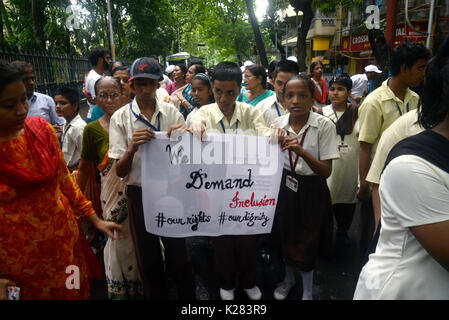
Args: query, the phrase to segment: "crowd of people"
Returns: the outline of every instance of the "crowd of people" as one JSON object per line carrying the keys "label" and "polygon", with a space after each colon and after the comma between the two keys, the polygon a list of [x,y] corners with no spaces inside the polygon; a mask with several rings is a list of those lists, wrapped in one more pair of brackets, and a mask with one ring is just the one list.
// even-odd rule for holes
{"label": "crowd of people", "polygon": [[[241,286],[252,301],[263,297],[257,283],[256,262],[260,253],[269,260],[270,254],[279,253],[285,270],[283,279],[272,294],[275,300],[285,300],[298,280],[302,282],[302,300],[312,300],[314,272],[320,253],[329,252],[334,244],[343,248],[351,241],[347,233],[354,219],[358,200],[362,203],[360,214],[361,232],[360,250],[364,259],[354,299],[449,299],[449,154],[448,60],[449,44],[448,39],[433,58],[423,45],[407,41],[395,48],[391,62],[391,76],[369,94],[368,82],[382,72],[374,65],[365,66],[365,74],[350,76],[346,74],[335,75],[328,83],[323,77],[324,65],[319,61],[312,62],[309,72],[300,72],[298,64],[290,59],[272,62],[268,73],[263,66],[249,62],[240,67],[234,62],[221,62],[207,70],[200,60],[163,68],[154,58],[140,57],[130,65],[112,61],[109,50],[97,47],[90,55],[92,70],[87,74],[83,89],[89,107],[86,122],[80,116],[80,94],[75,90],[61,86],[52,97],[35,92],[34,66],[24,61],[0,62],[0,299],[6,298],[7,287],[20,286],[22,299],[85,299],[89,298],[90,280],[105,275],[109,299],[168,299],[167,276],[172,277],[181,300],[195,300],[195,276],[185,238],[160,237],[146,232],[142,201],[140,145],[151,142],[157,131],[186,130],[199,137],[210,130],[224,134],[245,134],[251,130],[265,136],[276,136],[285,160],[272,232],[268,235],[224,235],[211,238],[217,276],[221,300],[234,300],[237,286]],[[77,290],[67,289],[67,266],[78,266],[80,279]],[[421,96],[413,91],[425,79]]]}

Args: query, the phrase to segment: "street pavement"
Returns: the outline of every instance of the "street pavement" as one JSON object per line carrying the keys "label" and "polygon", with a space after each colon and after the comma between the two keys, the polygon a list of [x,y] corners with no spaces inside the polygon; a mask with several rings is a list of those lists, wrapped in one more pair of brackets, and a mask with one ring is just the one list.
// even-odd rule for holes
{"label": "street pavement", "polygon": [[[358,237],[359,214],[358,209],[349,233],[351,244],[347,246],[335,246],[332,254],[328,257],[319,257],[314,273],[313,294],[313,300],[351,300],[354,292],[360,270],[361,255],[359,254]],[[192,261],[196,283],[196,294],[198,300],[220,300],[219,293],[219,284],[214,264],[214,255],[210,237],[191,237],[186,239],[186,244]],[[262,300],[274,300],[273,293],[277,283],[283,280],[284,274],[284,268],[279,258],[273,255],[271,263],[266,263],[258,253],[257,268],[257,284],[262,292]],[[107,299],[106,281],[93,280],[90,300],[103,300]],[[297,281],[286,300],[300,300],[302,295],[301,277],[298,273],[296,277]],[[176,288],[173,280],[168,278],[169,300],[177,300]],[[235,295],[236,301],[250,301],[241,288],[237,288]]]}

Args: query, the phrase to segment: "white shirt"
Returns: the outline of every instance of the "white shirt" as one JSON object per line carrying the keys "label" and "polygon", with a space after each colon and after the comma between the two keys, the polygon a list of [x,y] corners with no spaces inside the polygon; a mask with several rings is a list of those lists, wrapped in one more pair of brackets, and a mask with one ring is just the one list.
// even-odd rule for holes
{"label": "white shirt", "polygon": [[371,254],[359,277],[354,299],[449,299],[449,272],[436,261],[422,246],[410,230],[410,227],[442,222],[449,220],[449,174],[418,156],[412,155],[403,155],[394,159],[389,163],[381,177],[379,192],[381,201],[381,231],[375,253]]}
{"label": "white shirt", "polygon": [[55,107],[55,103],[52,97],[42,93],[34,92],[32,96],[28,100],[29,106],[27,115],[28,117],[37,116],[44,118],[49,124],[54,125],[60,125],[60,126],[64,125],[66,121],[63,117],[59,117],[56,112]]}
{"label": "white shirt", "polygon": [[75,118],[72,119],[70,123],[66,123],[63,128],[62,139],[62,145],[61,147],[67,166],[70,167],[76,166],[79,163],[82,146],[82,139],[84,127],[86,126],[86,122],[85,122],[78,113]]}
{"label": "white shirt", "polygon": [[[110,144],[109,157],[113,159],[121,159],[125,153],[132,140],[133,133],[138,129],[149,128],[142,121],[138,120],[131,110],[129,104],[127,104],[115,112],[110,120],[109,139]],[[155,111],[150,122],[153,126],[157,128],[160,122],[160,131],[167,131],[171,125],[178,124],[185,124],[182,114],[172,105],[156,99],[156,106]],[[125,178],[127,185],[141,186],[141,158],[139,149],[135,154],[133,160],[131,170]],[[135,98],[131,105],[134,112],[143,118],[148,121],[148,119],[141,113],[137,102]]]}
{"label": "white shirt", "polygon": [[274,120],[279,117],[289,112],[288,111],[288,110],[283,107],[278,101],[276,96],[275,94],[263,100],[256,105],[256,109],[257,107],[263,115],[265,122],[268,127],[270,127]]}
{"label": "white shirt", "polygon": [[369,81],[365,73],[361,74],[357,74],[351,77],[352,83],[352,87],[351,92],[354,96],[358,97],[362,97],[365,92],[369,89]]}
{"label": "white shirt", "polygon": [[[327,118],[312,111],[311,111],[307,122],[297,135],[289,124],[290,112],[276,119],[273,123],[271,127],[283,128],[289,132],[289,135],[295,135],[300,142],[307,128],[309,128],[303,143],[303,148],[318,160],[325,160],[336,159],[340,157],[338,151],[337,145],[335,144],[336,136],[336,132],[335,125]],[[308,176],[309,175],[317,175],[308,165],[302,157],[299,157],[295,170],[296,174]],[[291,171],[288,151],[284,151],[284,169]],[[293,163],[295,160],[297,155],[293,152],[291,152]]]}
{"label": "white shirt", "polygon": [[[330,191],[333,204],[338,203],[356,203],[357,201],[356,195],[358,188],[358,178],[359,158],[360,144],[358,140],[358,121],[356,121],[352,133],[344,136],[344,144],[348,145],[349,149],[347,153],[340,153],[340,158],[333,161],[332,175],[326,180]],[[324,116],[330,119],[335,123],[338,121],[333,110],[332,105],[327,105],[322,110]],[[335,144],[338,146],[342,143],[340,134],[336,134]],[[337,111],[338,120],[343,116],[344,112]]]}
{"label": "white shirt", "polygon": [[[103,76],[99,74],[93,69],[91,69],[88,74],[85,81],[86,85],[86,90],[91,96],[93,100],[95,97],[95,84],[98,79],[102,77]],[[95,104],[91,103],[88,98],[87,101],[89,107],[87,116],[88,120],[91,116],[92,111]]]}

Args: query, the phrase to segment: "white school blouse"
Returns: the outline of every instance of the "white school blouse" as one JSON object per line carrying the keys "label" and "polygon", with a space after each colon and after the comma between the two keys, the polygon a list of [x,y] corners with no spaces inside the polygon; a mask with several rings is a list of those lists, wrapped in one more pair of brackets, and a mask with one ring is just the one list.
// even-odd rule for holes
{"label": "white school blouse", "polygon": [[[296,136],[300,142],[306,129],[309,128],[303,143],[303,148],[318,160],[325,160],[336,159],[340,157],[337,146],[335,143],[336,137],[336,132],[335,125],[327,118],[312,111],[310,111],[309,117],[307,122],[297,135],[289,124],[290,112],[278,118],[273,122],[272,127],[282,128],[288,131],[290,135]],[[299,157],[295,170],[296,174],[301,175],[316,175],[316,173],[310,168],[302,157]],[[291,171],[288,150],[283,152],[284,156],[284,169]],[[292,152],[292,161],[294,162],[296,158],[296,153]]]}

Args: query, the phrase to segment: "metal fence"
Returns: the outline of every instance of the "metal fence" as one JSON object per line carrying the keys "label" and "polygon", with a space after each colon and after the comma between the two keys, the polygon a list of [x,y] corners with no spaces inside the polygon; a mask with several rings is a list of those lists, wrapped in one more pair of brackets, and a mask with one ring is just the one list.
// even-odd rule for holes
{"label": "metal fence", "polygon": [[58,87],[69,87],[77,90],[83,99],[82,87],[84,80],[89,68],[88,58],[84,57],[56,55],[48,51],[22,50],[16,47],[0,47],[0,59],[10,62],[16,60],[27,61],[33,65],[36,79],[36,91],[53,97],[55,92]]}

